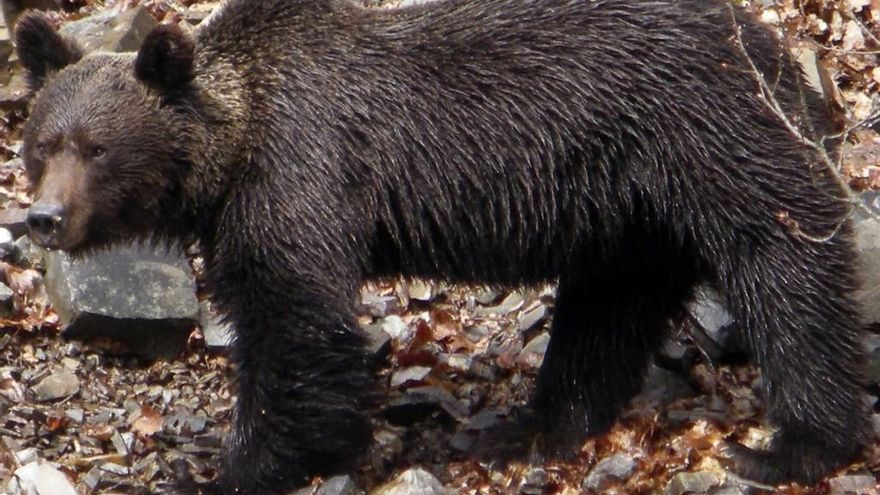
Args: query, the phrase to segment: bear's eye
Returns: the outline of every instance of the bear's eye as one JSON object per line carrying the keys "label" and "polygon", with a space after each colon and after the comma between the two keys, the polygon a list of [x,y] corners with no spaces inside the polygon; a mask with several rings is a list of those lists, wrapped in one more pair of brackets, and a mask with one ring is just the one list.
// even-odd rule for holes
{"label": "bear's eye", "polygon": [[100,158],[106,155],[106,149],[99,145],[97,145],[90,148],[89,152],[89,156],[92,158]]}
{"label": "bear's eye", "polygon": [[37,158],[40,159],[44,158],[47,150],[47,145],[44,143],[37,143],[35,146],[35,153],[34,153]]}

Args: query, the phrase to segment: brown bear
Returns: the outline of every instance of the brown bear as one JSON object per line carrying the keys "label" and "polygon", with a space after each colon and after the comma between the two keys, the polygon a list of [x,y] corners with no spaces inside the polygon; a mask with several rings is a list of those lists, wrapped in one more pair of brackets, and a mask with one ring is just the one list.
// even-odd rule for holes
{"label": "brown bear", "polygon": [[277,495],[315,475],[351,469],[372,438],[365,405],[374,394],[363,337],[357,326],[355,296],[363,279],[392,276],[421,277],[508,287],[559,282],[552,336],[533,396],[517,426],[522,445],[556,457],[577,449],[585,437],[607,431],[622,407],[638,392],[648,362],[699,283],[712,284],[722,295],[763,375],[764,396],[778,433],[767,451],[736,448],[735,466],[743,475],[767,482],[794,480],[813,482],[856,455],[869,439],[868,407],[863,395],[865,357],[854,302],[853,249],[845,194],[818,148],[805,140],[828,134],[827,116],[774,35],[724,0],[479,0],[448,0],[391,10],[367,10],[347,0],[230,0],[192,35],[170,24],[155,28],[136,54],[82,53],[75,43],[58,35],[44,16],[26,15],[16,29],[17,51],[36,93],[25,131],[24,160],[36,197],[27,219],[32,238],[44,247],[78,253],[143,236],[202,245],[209,293],[234,327],[238,394],[234,427],[219,480],[204,492]]}

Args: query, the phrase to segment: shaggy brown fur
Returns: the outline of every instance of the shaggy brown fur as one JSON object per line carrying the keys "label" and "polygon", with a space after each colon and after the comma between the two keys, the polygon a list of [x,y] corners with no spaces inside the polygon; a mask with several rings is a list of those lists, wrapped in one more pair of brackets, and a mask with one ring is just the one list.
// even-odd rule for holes
{"label": "shaggy brown fur", "polygon": [[[623,405],[639,390],[646,365],[698,283],[712,283],[723,295],[763,373],[768,416],[780,430],[769,451],[740,451],[738,469],[762,481],[815,480],[858,453],[869,437],[868,412],[862,393],[864,358],[853,300],[852,242],[842,192],[814,151],[793,134],[759,94],[758,78],[737,41],[736,30],[787,112],[807,136],[823,134],[825,117],[772,34],[722,0],[479,0],[451,0],[391,11],[368,11],[341,0],[232,0],[191,38],[176,27],[158,27],[135,56],[102,54],[82,56],[38,15],[27,16],[17,29],[18,51],[37,93],[25,134],[25,161],[37,193],[31,233],[42,244],[76,252],[144,235],[202,243],[211,296],[237,330],[233,354],[238,367],[237,415],[217,493],[279,494],[310,477],[351,468],[372,437],[363,406],[373,390],[355,314],[356,289],[363,278],[400,275],[509,286],[559,281],[552,337],[532,401],[517,431],[523,447],[534,443],[547,455],[563,455],[610,426]],[[46,185],[69,166],[82,170],[60,193]],[[837,232],[825,242],[809,239]]]}

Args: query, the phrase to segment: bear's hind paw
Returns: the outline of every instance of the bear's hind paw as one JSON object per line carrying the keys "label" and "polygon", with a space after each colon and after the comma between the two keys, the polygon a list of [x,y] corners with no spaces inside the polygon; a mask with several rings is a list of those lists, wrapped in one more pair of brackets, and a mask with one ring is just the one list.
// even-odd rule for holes
{"label": "bear's hind paw", "polygon": [[729,442],[722,449],[727,458],[730,470],[735,474],[747,480],[766,485],[778,485],[796,482],[810,486],[815,484],[842,464],[845,456],[835,455],[827,450],[813,446],[797,448],[772,448],[768,450],[758,450],[749,448],[737,443]]}

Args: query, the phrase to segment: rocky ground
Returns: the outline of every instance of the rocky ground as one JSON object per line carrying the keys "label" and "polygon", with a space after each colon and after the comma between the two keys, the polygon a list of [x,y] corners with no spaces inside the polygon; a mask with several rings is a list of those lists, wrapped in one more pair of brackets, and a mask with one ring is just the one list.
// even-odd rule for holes
{"label": "rocky ground", "polygon": [[[183,465],[200,481],[212,479],[235,399],[224,345],[226,336],[205,302],[199,303],[193,276],[201,268],[197,252],[164,256],[128,252],[78,264],[57,255],[46,256],[22,238],[22,209],[28,205],[18,154],[27,96],[6,34],[0,32],[0,112],[0,258],[0,492],[12,495],[134,494],[159,492]],[[354,476],[314,480],[313,487],[299,492],[344,495],[365,492],[375,494],[709,493],[734,495],[756,489],[724,470],[720,446],[725,438],[760,447],[771,433],[762,421],[762,404],[755,394],[760,378],[727,345],[726,336],[735,325],[706,293],[652,368],[644,390],[609,434],[586,441],[578,458],[569,463],[492,467],[473,462],[467,454],[482,432],[501,421],[511,406],[525,401],[546,347],[554,297],[552,287],[510,292],[413,281],[381,281],[363,287],[361,320],[377,357],[377,378],[388,393],[375,414],[375,447]],[[880,322],[880,222],[870,216],[880,203],[880,137],[870,123],[880,80],[880,0],[764,0],[752,2],[763,19],[789,36],[830,103],[851,127],[842,171],[867,206],[856,213],[862,269],[870,282],[862,292],[867,318]],[[168,0],[123,0],[108,4],[86,0],[15,1],[0,2],[8,19],[28,4],[52,9],[66,31],[94,48],[130,51],[157,22],[199,23],[217,4]],[[835,473],[815,487],[787,486],[774,488],[781,493],[877,493],[880,468],[880,444],[875,444],[861,461]],[[875,356],[872,367],[874,401],[880,390],[880,335],[872,334],[868,343]],[[815,70],[817,59],[828,67],[828,74]]]}

